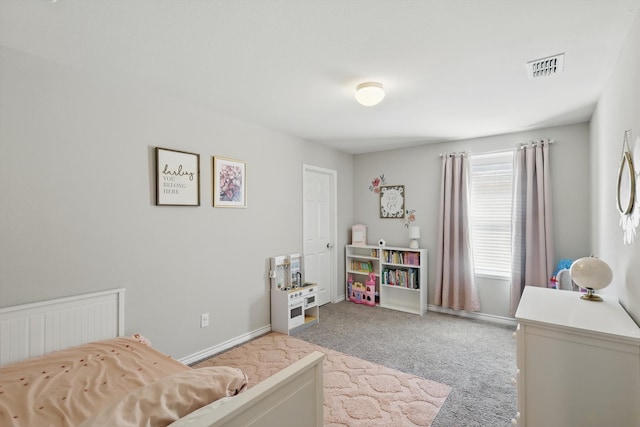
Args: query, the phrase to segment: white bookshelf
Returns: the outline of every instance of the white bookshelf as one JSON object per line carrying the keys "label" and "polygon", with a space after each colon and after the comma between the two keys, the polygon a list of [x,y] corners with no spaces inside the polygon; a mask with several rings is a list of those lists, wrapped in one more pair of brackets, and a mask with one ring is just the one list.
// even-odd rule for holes
{"label": "white bookshelf", "polygon": [[379,306],[391,309],[422,315],[427,311],[427,252],[423,249],[414,249],[398,247],[384,247],[369,245],[361,246],[347,245],[345,255],[345,286],[347,299],[349,299],[349,277],[355,282],[364,283],[369,277],[370,273],[374,273],[376,280],[376,288]]}

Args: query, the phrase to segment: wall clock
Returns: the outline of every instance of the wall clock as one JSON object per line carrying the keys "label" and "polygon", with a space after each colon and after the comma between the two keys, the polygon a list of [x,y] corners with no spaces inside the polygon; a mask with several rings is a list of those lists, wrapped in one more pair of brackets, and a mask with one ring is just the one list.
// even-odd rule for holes
{"label": "wall clock", "polygon": [[403,185],[396,185],[392,186],[380,186],[380,218],[404,218],[404,204],[405,190]]}

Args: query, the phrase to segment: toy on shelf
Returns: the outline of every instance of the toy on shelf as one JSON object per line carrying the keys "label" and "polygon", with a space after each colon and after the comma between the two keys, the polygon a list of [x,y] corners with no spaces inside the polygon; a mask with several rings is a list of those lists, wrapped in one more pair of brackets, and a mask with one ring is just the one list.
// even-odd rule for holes
{"label": "toy on shelf", "polygon": [[349,300],[355,303],[360,304],[364,304],[370,306],[376,306],[375,297],[375,291],[376,277],[374,273],[370,273],[369,278],[364,284],[357,282],[351,283],[352,279],[350,276],[348,289],[349,295]]}
{"label": "toy on shelf", "polygon": [[364,303],[365,286],[361,283],[359,282],[355,282],[351,285],[351,289],[350,293],[349,298],[352,302],[360,304]]}
{"label": "toy on shelf", "polygon": [[365,304],[371,306],[375,306],[375,293],[376,275],[373,273],[369,273],[369,279],[365,283],[366,287],[365,294]]}

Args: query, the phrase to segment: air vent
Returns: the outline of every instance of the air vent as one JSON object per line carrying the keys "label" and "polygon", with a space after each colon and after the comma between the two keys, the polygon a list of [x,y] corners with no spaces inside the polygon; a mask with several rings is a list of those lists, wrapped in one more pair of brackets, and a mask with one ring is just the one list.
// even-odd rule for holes
{"label": "air vent", "polygon": [[564,53],[528,62],[527,67],[529,79],[533,79],[552,76],[560,74],[563,70],[564,58]]}

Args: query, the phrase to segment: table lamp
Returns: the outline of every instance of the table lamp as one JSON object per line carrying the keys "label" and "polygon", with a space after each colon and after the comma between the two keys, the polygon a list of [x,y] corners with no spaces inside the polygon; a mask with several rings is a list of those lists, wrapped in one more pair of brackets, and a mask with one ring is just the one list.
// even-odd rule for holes
{"label": "table lamp", "polygon": [[409,236],[411,240],[409,247],[409,248],[414,249],[418,249],[419,247],[418,240],[420,237],[420,227],[418,226],[411,226],[409,230]]}
{"label": "table lamp", "polygon": [[587,290],[587,294],[582,295],[581,299],[592,301],[602,301],[602,298],[594,294],[594,290],[602,289],[606,287],[611,283],[613,276],[612,270],[606,262],[594,257],[584,257],[573,262],[570,268],[570,274],[572,279],[578,286]]}

